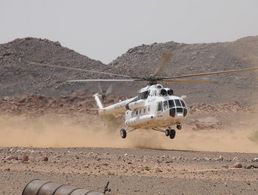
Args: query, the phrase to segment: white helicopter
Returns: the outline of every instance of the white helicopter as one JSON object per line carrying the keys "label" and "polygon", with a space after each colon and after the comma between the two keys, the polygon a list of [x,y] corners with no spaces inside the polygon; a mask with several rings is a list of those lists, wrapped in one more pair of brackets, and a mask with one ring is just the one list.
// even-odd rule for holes
{"label": "white helicopter", "polygon": [[[122,138],[126,138],[127,134],[128,133],[138,129],[151,129],[156,131],[165,132],[165,135],[170,137],[172,140],[175,136],[177,132],[173,129],[171,129],[171,126],[175,125],[178,130],[182,129],[182,120],[186,117],[188,110],[185,102],[182,97],[178,97],[173,95],[173,90],[169,88],[165,88],[160,84],[151,84],[139,90],[138,95],[134,97],[117,103],[106,107],[104,107],[101,101],[101,95],[97,93],[94,96],[99,110],[99,114],[118,114],[125,113],[125,117],[124,128],[120,129],[120,134]],[[167,128],[164,130],[161,128]]]}
{"label": "white helicopter", "polygon": [[70,83],[79,82],[129,82],[144,81],[149,82],[147,86],[139,90],[136,96],[105,107],[102,102],[106,94],[100,93],[93,94],[98,108],[98,113],[101,115],[119,115],[125,113],[124,127],[120,131],[121,138],[126,138],[128,133],[132,132],[139,129],[147,129],[162,132],[171,139],[174,139],[176,135],[176,130],[182,130],[182,123],[189,111],[189,109],[185,101],[185,96],[175,96],[172,89],[164,87],[164,86],[158,82],[174,82],[172,83],[181,82],[212,82],[208,80],[190,80],[184,78],[191,78],[205,76],[251,71],[258,70],[258,67],[253,67],[222,71],[198,73],[168,77],[157,77],[158,73],[162,70],[164,66],[170,62],[171,58],[171,53],[164,53],[161,58],[161,62],[153,74],[148,77],[130,77],[132,76],[104,72],[100,72],[93,70],[88,70],[76,68],[32,62],[29,64],[40,66],[46,66],[56,68],[63,68],[73,70],[82,71],[115,76],[124,77],[121,79],[94,79],[72,80],[66,81]]}

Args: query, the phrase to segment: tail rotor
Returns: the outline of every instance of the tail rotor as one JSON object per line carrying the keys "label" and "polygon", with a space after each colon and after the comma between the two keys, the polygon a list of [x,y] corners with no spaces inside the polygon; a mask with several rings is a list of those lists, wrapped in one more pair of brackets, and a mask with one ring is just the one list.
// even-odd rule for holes
{"label": "tail rotor", "polygon": [[98,91],[99,89],[98,93],[101,97],[103,102],[105,101],[106,97],[112,93],[113,89],[113,85],[111,84],[110,83],[109,87],[105,90],[104,91],[99,81],[98,86]]}

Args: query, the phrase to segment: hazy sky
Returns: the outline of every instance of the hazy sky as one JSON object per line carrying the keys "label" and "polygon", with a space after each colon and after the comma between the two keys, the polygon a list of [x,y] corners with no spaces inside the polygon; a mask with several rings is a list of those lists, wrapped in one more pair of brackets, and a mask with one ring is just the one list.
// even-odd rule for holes
{"label": "hazy sky", "polygon": [[254,35],[258,35],[258,0],[0,0],[0,43],[5,43],[17,38],[25,37],[29,36],[43,38],[47,38],[54,41],[60,41],[62,45],[72,49],[91,58],[97,59],[107,63],[111,61],[132,47],[143,44],[172,41],[190,43],[201,42],[231,41],[244,36]]}

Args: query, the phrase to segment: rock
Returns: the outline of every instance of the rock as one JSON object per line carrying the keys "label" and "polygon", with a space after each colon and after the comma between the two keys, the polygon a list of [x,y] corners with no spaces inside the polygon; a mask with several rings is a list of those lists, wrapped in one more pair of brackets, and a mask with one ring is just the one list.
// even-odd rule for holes
{"label": "rock", "polygon": [[29,156],[27,155],[23,155],[21,159],[22,162],[28,162],[29,160]]}
{"label": "rock", "polygon": [[255,162],[258,162],[258,158],[255,158],[251,161]]}
{"label": "rock", "polygon": [[254,169],[258,168],[258,165],[254,165],[253,164],[245,166],[246,169]]}
{"label": "rock", "polygon": [[43,160],[43,161],[47,162],[49,160],[48,157],[44,157]]}
{"label": "rock", "polygon": [[223,161],[223,157],[221,155],[217,158],[214,158],[215,161]]}
{"label": "rock", "polygon": [[14,156],[10,155],[12,156],[8,156],[4,159],[7,160],[18,160],[18,157],[16,156]]}
{"label": "rock", "polygon": [[228,169],[230,167],[228,165],[224,165],[221,167]]}
{"label": "rock", "polygon": [[232,166],[235,168],[242,168],[243,167],[241,163],[237,162]]}
{"label": "rock", "polygon": [[253,165],[248,165],[244,167],[247,169],[252,169],[253,167]]}
{"label": "rock", "polygon": [[206,161],[210,161],[212,159],[207,157],[206,157],[202,158]]}
{"label": "rock", "polygon": [[164,172],[159,168],[155,168],[154,172],[157,173],[159,173]]}

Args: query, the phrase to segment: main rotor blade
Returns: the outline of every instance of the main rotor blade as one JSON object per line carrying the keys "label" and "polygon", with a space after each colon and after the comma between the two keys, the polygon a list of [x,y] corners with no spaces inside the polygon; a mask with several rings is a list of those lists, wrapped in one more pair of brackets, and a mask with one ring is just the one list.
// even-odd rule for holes
{"label": "main rotor blade", "polygon": [[216,81],[208,80],[203,80],[189,79],[165,79],[162,81],[172,83],[217,83]]}
{"label": "main rotor blade", "polygon": [[119,74],[113,73],[103,72],[94,70],[90,70],[78,68],[65,66],[58,65],[46,64],[35,62],[29,62],[29,64],[37,66],[48,67],[55,68],[59,68],[63,69],[72,70],[84,72],[86,72],[100,74],[112,76],[118,76],[127,78],[131,78],[131,76]]}
{"label": "main rotor blade", "polygon": [[77,80],[71,80],[65,81],[69,83],[78,82],[128,82],[139,81],[141,80],[131,79],[81,79]]}
{"label": "main rotor blade", "polygon": [[159,72],[160,73],[163,68],[170,62],[172,57],[172,53],[166,52],[162,54],[160,62],[158,66],[152,76],[156,76]]}
{"label": "main rotor blade", "polygon": [[170,79],[174,80],[173,79],[185,78],[196,77],[209,76],[214,75],[225,74],[241,72],[245,72],[254,71],[258,70],[258,67],[247,67],[249,68],[236,69],[238,70],[234,69],[223,71],[217,71],[211,72],[197,73],[184,75],[169,77],[163,77],[162,79],[166,80]]}

